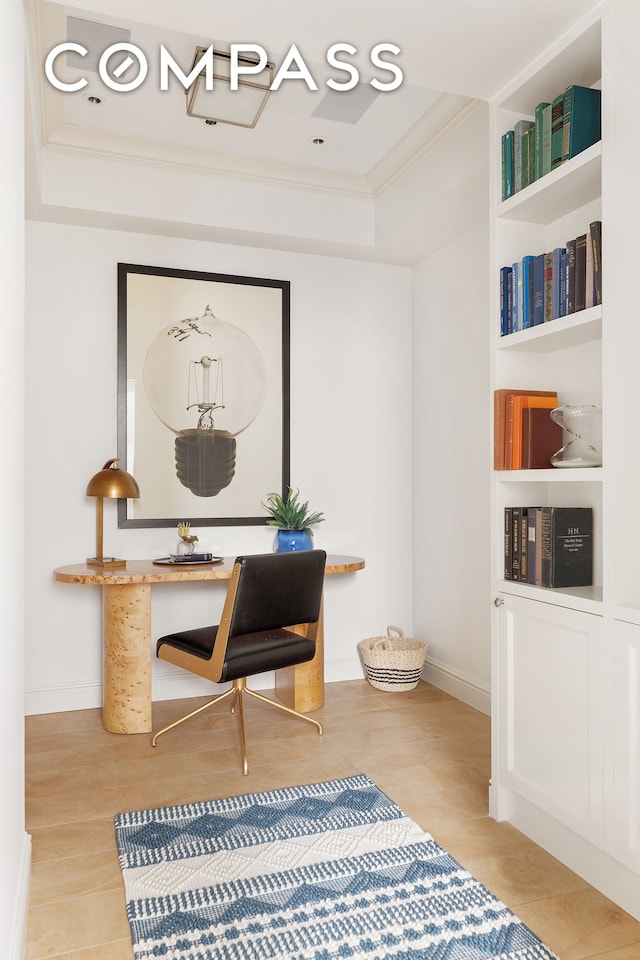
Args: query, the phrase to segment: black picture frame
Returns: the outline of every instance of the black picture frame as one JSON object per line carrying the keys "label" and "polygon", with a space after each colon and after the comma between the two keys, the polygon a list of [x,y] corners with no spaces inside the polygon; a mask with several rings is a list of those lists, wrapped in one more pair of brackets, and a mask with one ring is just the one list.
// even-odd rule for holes
{"label": "black picture frame", "polygon": [[117,394],[118,398],[117,442],[120,465],[134,476],[140,487],[140,498],[118,502],[118,527],[170,527],[184,521],[196,526],[262,525],[266,520],[261,503],[272,490],[285,494],[290,481],[290,281],[118,262]]}

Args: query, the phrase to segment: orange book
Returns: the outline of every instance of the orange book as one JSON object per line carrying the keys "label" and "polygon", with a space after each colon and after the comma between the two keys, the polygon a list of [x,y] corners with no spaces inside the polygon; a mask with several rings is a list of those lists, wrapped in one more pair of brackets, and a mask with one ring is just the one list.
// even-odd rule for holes
{"label": "orange book", "polygon": [[511,389],[498,389],[494,391],[494,470],[511,469],[512,417],[513,406],[511,402],[513,395],[519,394],[549,396],[557,397],[556,391],[540,391]]}
{"label": "orange book", "polygon": [[522,412],[523,408],[543,408],[552,409],[558,406],[558,402],[557,397],[526,395],[517,395],[513,397],[513,428],[512,451],[512,469],[522,469],[522,423],[523,419]]}

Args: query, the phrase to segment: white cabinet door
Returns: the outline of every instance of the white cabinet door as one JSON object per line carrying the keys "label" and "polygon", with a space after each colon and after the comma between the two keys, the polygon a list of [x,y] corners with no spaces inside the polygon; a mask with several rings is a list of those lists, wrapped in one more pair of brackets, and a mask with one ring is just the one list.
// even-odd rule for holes
{"label": "white cabinet door", "polygon": [[601,848],[603,843],[602,618],[596,615],[505,594],[498,618],[498,740],[500,782]]}
{"label": "white cabinet door", "polygon": [[615,770],[614,781],[615,825],[613,839],[615,857],[640,874],[640,625],[616,620],[614,630],[615,658],[614,662],[615,686],[614,722],[615,726]]}

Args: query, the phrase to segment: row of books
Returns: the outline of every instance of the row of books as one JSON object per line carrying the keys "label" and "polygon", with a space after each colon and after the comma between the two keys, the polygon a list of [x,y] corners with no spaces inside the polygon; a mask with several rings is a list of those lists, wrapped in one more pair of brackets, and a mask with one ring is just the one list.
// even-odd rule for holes
{"label": "row of books", "polygon": [[520,260],[500,268],[500,335],[504,336],[530,328],[602,303],[602,222],[598,220],[590,223],[589,232],[567,241],[566,245],[538,255],[526,255]]}
{"label": "row of books", "polygon": [[494,470],[515,469],[543,469],[552,467],[551,457],[562,447],[563,437],[562,427],[550,419],[550,411],[558,405],[557,391],[543,391],[508,389],[496,389],[494,393]]}
{"label": "row of books", "polygon": [[516,122],[513,129],[502,135],[501,143],[502,157],[502,200],[504,201],[601,139],[601,90],[577,85],[570,85],[550,102],[542,101],[535,106],[533,121],[524,119]]}
{"label": "row of books", "polygon": [[588,586],[593,583],[593,512],[591,507],[537,506],[533,507],[504,507],[504,579],[550,588]]}

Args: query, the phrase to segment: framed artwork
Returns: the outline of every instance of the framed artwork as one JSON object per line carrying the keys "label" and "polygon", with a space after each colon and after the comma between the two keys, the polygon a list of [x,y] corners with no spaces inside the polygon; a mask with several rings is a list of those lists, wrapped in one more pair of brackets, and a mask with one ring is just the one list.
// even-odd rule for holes
{"label": "framed artwork", "polygon": [[285,281],[118,263],[118,454],[121,466],[135,477],[140,487],[140,499],[118,501],[119,527],[170,527],[182,521],[197,525],[257,525],[266,522],[261,503],[271,491],[285,492],[289,483],[290,361],[290,283]]}

